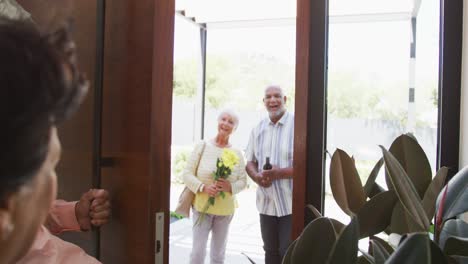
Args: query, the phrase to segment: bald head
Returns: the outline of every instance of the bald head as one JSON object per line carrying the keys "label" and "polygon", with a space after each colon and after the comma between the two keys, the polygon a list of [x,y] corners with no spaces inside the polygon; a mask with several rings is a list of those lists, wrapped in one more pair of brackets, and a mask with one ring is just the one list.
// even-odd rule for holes
{"label": "bald head", "polygon": [[282,88],[278,85],[274,84],[270,85],[269,85],[265,88],[264,92],[265,96],[269,90],[276,90],[280,92],[281,96],[284,96],[284,92]]}

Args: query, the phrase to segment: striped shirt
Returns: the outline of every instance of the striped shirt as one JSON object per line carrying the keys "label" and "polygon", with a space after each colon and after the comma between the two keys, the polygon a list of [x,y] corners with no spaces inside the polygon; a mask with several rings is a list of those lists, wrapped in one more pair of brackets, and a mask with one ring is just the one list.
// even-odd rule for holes
{"label": "striped shirt", "polygon": [[[275,124],[268,118],[263,119],[252,131],[250,137],[246,152],[247,161],[252,161],[258,163],[258,170],[261,172],[267,156],[271,164],[280,168],[287,168],[293,166],[293,148],[294,126],[294,115],[286,112],[279,121]],[[257,190],[256,201],[258,211],[262,214],[279,217],[292,214],[292,191],[293,185],[292,178],[284,179],[274,180],[271,186],[266,188],[259,186]]]}

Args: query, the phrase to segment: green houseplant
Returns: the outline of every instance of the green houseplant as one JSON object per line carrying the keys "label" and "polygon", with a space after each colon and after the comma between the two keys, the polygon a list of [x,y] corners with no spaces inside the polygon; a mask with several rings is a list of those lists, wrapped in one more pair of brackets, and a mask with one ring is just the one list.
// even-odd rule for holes
{"label": "green houseplant", "polygon": [[[318,218],[305,227],[301,235],[291,245],[283,261],[284,264],[319,263],[456,263],[463,260],[465,252],[458,249],[466,243],[466,236],[457,236],[459,221],[455,225],[447,219],[456,212],[463,211],[463,207],[451,206],[465,197],[467,179],[462,177],[453,184],[451,198],[438,198],[443,209],[438,208],[442,215],[441,221],[447,225],[446,230],[456,232],[449,237],[457,237],[443,240],[459,250],[444,251],[429,235],[430,225],[436,209],[436,200],[443,187],[447,174],[447,168],[442,167],[433,178],[426,155],[414,137],[407,134],[399,137],[394,141],[388,151],[382,146],[383,157],[376,164],[363,187],[352,157],[342,150],[336,150],[332,157],[330,168],[330,181],[334,198],[342,210],[352,218],[350,224],[345,225],[333,219],[322,216],[313,206],[308,206]],[[402,235],[397,247],[393,246],[375,235],[384,231],[388,233],[395,233]],[[389,191],[375,183],[378,173],[385,163],[385,175]],[[358,249],[358,241],[363,238],[369,238],[369,250]],[[448,257],[450,252],[462,255]],[[446,208],[458,208],[453,211]]]}

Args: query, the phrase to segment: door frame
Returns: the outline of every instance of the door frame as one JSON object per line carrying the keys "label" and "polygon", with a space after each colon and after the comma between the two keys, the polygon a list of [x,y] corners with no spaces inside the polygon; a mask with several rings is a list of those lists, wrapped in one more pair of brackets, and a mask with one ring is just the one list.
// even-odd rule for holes
{"label": "door frame", "polygon": [[[296,53],[296,87],[294,165],[293,219],[293,239],[297,238],[303,229],[314,217],[306,209],[306,204],[311,204],[324,214],[324,189],[327,116],[326,99],[327,94],[328,16],[328,0],[297,0]],[[463,29],[463,0],[440,0],[440,12],[439,77],[437,156],[437,167],[446,166],[450,168],[448,180],[458,171],[459,164],[460,114],[461,68]]]}

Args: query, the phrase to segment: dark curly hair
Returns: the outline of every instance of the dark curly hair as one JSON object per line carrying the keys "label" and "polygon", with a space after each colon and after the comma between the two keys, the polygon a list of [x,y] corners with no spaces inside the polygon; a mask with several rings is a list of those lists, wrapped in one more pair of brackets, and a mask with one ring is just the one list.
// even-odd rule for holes
{"label": "dark curly hair", "polygon": [[30,23],[0,18],[0,138],[2,142],[0,150],[0,207],[9,194],[16,191],[21,186],[26,183],[37,173],[47,156],[51,128],[67,118],[73,112],[77,109],[87,90],[87,83],[76,67],[75,46],[70,37],[70,26],[66,26],[51,34],[43,35]]}

